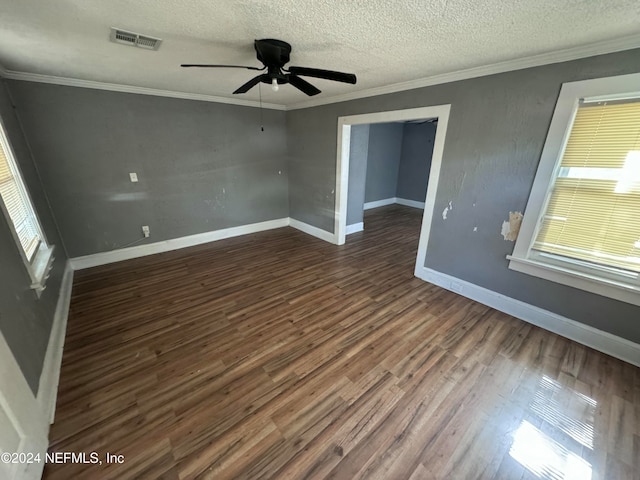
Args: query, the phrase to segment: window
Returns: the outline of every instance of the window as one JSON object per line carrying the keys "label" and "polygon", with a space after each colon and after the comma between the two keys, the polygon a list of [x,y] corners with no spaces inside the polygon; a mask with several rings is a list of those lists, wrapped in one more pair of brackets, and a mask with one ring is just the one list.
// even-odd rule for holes
{"label": "window", "polygon": [[30,275],[32,283],[31,287],[39,294],[45,289],[45,282],[53,260],[52,252],[54,247],[48,245],[40,227],[38,220],[25,187],[24,186],[16,163],[2,124],[0,124],[0,196],[2,200],[2,209],[12,229],[16,242],[19,246],[21,255]]}
{"label": "window", "polygon": [[520,233],[508,268],[634,304],[640,305],[640,74],[563,84],[543,151]]}

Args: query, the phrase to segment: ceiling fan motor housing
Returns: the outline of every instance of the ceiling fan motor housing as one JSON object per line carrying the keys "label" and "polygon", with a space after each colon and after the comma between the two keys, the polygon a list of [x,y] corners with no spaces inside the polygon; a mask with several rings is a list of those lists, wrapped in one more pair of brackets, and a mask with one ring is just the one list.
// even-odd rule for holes
{"label": "ceiling fan motor housing", "polygon": [[274,79],[281,85],[288,83],[288,80],[281,70],[290,60],[291,45],[289,43],[275,39],[254,40],[254,46],[257,55],[257,59],[267,67],[267,73],[262,75],[261,82],[267,84],[271,84]]}
{"label": "ceiling fan motor housing", "polygon": [[254,47],[257,53],[257,59],[269,68],[274,67],[281,68],[290,61],[291,46],[289,43],[279,40],[271,39],[254,40]]}

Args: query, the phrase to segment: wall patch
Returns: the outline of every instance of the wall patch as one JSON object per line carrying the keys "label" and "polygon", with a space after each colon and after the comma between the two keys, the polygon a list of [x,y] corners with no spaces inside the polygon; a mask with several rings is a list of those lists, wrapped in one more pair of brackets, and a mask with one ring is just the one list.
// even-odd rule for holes
{"label": "wall patch", "polygon": [[449,202],[447,207],[443,210],[442,215],[443,220],[446,220],[447,218],[448,212],[452,210],[453,209],[452,204],[452,202]]}
{"label": "wall patch", "polygon": [[501,233],[506,241],[515,241],[518,235],[523,217],[523,214],[520,212],[509,212],[509,220],[503,222],[502,226]]}

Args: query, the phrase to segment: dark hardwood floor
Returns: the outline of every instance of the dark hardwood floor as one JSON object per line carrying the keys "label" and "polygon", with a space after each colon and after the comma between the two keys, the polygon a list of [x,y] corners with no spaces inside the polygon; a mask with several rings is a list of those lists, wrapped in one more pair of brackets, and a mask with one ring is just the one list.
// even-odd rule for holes
{"label": "dark hardwood floor", "polygon": [[45,479],[192,479],[301,479],[305,478],[366,479],[628,479],[640,479],[640,369],[412,277],[422,211],[391,205],[365,213],[366,232],[349,235],[346,246],[336,247],[288,227],[83,271],[76,272],[63,361],[56,419],[51,431],[51,451],[98,452],[102,461],[106,452],[123,455],[125,463],[46,465]]}

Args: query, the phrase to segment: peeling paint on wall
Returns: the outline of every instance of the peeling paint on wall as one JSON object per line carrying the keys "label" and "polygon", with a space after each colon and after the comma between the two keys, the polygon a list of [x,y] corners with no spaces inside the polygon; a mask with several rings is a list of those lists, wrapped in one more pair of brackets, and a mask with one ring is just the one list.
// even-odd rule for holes
{"label": "peeling paint on wall", "polygon": [[448,212],[452,210],[453,209],[452,204],[452,202],[449,202],[447,207],[443,210],[442,215],[443,220],[446,220],[447,218]]}
{"label": "peeling paint on wall", "polygon": [[520,229],[523,216],[522,212],[509,212],[509,220],[503,222],[501,232],[503,236],[505,241],[515,241],[517,238]]}

